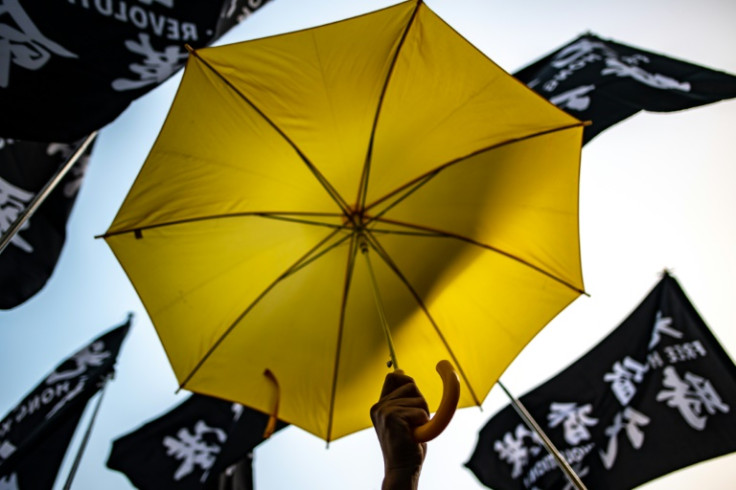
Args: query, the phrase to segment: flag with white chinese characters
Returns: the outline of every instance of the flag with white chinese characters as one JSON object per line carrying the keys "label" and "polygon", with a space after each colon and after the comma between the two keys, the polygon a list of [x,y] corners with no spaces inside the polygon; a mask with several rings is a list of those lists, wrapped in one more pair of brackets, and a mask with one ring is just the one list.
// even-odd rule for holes
{"label": "flag with white chinese characters", "polygon": [[3,109],[0,121],[0,137],[42,141],[71,141],[85,136],[111,122],[134,100],[159,85],[183,67],[188,55],[185,43],[197,48],[211,44],[232,27],[265,4],[268,0],[110,0],[102,1],[80,0],[44,1],[34,0],[0,0],[0,105]]}
{"label": "flag with white chinese characters", "polygon": [[[241,474],[247,473],[251,480],[245,484],[246,488],[252,488],[252,473],[241,470],[246,466],[250,470],[253,450],[262,440],[269,416],[236,403],[198,394],[194,394],[167,413],[114,441],[107,464],[109,468],[122,472],[139,490],[156,490],[163,489],[178,490],[217,489],[220,476],[229,466],[240,464]],[[286,424],[279,422],[275,430],[283,428]]]}
{"label": "flag with white chinese characters", "polygon": [[554,104],[578,119],[593,122],[584,131],[584,144],[602,131],[642,110],[658,112],[669,112],[695,107],[725,99],[736,97],[736,77],[732,75],[615,42],[599,38],[588,32],[561,48],[517,72],[514,76]]}
{"label": "flag with white chinese characters", "polygon": [[[9,309],[17,306],[36,294],[47,282],[55,267],[65,242],[67,222],[80,188],[93,146],[91,144],[46,200],[13,238],[0,256],[0,309]],[[6,233],[19,215],[23,213],[31,201],[76,149],[79,143],[43,143],[0,138],[0,233]]]}
{"label": "flag with white chinese characters", "polygon": [[89,400],[112,375],[119,351],[130,326],[130,317],[125,323],[102,335],[62,362],[14,408],[0,422],[0,489],[39,490],[51,489],[66,451],[80,419]]}
{"label": "flag with white chinese characters", "polygon": [[[589,489],[618,490],[630,489],[660,476],[692,464],[736,451],[736,367],[700,317],[675,279],[667,273],[631,315],[598,345],[555,377],[523,396],[520,400]],[[527,428],[512,407],[508,406],[493,417],[480,432],[476,448],[466,465],[484,485],[496,489],[564,489],[569,484],[551,455],[546,452],[538,436]]]}

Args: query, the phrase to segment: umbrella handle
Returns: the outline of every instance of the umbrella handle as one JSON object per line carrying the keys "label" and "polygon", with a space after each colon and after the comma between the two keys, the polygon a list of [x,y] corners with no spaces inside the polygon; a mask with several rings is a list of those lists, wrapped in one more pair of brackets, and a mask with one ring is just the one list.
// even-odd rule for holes
{"label": "umbrella handle", "polygon": [[452,418],[457,408],[460,392],[460,384],[458,375],[451,363],[446,360],[442,360],[436,365],[436,369],[442,379],[443,385],[443,394],[438,408],[434,416],[431,420],[424,424],[415,428],[413,432],[414,439],[418,442],[427,442],[433,439],[443,432]]}

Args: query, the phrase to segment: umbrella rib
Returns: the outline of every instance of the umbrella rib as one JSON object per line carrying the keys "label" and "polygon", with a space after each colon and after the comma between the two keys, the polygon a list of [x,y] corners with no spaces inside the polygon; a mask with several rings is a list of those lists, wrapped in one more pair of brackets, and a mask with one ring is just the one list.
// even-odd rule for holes
{"label": "umbrella rib", "polygon": [[342,341],[345,324],[345,316],[347,305],[347,300],[355,262],[355,258],[357,254],[358,242],[354,233],[350,235],[351,242],[350,245],[350,253],[348,254],[347,263],[340,314],[333,374],[331,385],[330,398],[326,437],[326,441],[330,443],[333,425],[334,410],[337,390],[337,383],[342,345]]}
{"label": "umbrella rib", "polygon": [[301,150],[292,139],[287,136],[275,123],[272,119],[267,116],[260,108],[236,87],[223,75],[209,63],[199,55],[199,53],[187,44],[186,46],[190,53],[206,67],[216,75],[228,87],[233,90],[235,94],[256,111],[295,151],[318,181],[340,208],[345,215],[349,215],[349,206],[339,193],[329,182],[326,178],[314,165]]}
{"label": "umbrella rib", "polygon": [[425,175],[420,178],[415,180],[391,194],[398,197],[377,214],[374,216],[366,215],[366,221],[368,224],[380,219],[384,215],[398,204],[403,201],[432,179],[432,178],[443,169],[436,169],[438,170]]}
{"label": "umbrella rib", "polygon": [[340,230],[333,231],[327,235],[297,260],[261,292],[231,324],[217,340],[212,345],[180,384],[179,389],[184,388],[187,384],[217,348],[221,345],[224,340],[234,329],[241,320],[280,282],[304,267],[349,238],[345,237],[321,252],[315,254],[315,252],[336,235]]}
{"label": "umbrella rib", "polygon": [[[331,224],[322,222],[303,219],[299,219],[288,214],[276,213],[264,213],[259,215],[266,218],[309,225],[320,226],[336,229],[343,229],[347,228],[343,224],[339,225]],[[331,214],[316,214],[319,215],[329,217],[342,217],[345,215]]]}
{"label": "umbrella rib", "polygon": [[[398,201],[403,200],[428,181],[435,177],[442,171],[451,166],[455,165],[480,154],[506,146],[515,143],[550,134],[561,131],[589,125],[589,123],[584,121],[579,121],[575,123],[555,128],[540,131],[520,137],[507,140],[474,151],[466,155],[457,158],[443,164],[414,178],[378,199],[364,207],[366,211],[380,204],[402,192],[408,190],[407,194],[399,196]],[[398,202],[393,202],[390,207],[395,206]]]}
{"label": "umbrella rib", "polygon": [[283,212],[244,212],[242,213],[229,213],[219,214],[201,217],[196,217],[153,224],[144,226],[140,226],[118,230],[95,236],[95,238],[106,238],[127,233],[133,233],[140,234],[145,230],[153,229],[190,223],[202,221],[253,216],[293,222],[303,224],[328,227],[329,228],[343,229],[344,225],[337,225],[304,219],[298,219],[297,216],[328,217],[342,217],[345,215],[334,213]]}
{"label": "umbrella rib", "polygon": [[425,237],[444,237],[447,235],[444,233],[439,233],[432,231],[410,231],[406,230],[386,229],[377,228],[373,227],[370,232],[375,234],[392,235],[414,236]]}
{"label": "umbrella rib", "polygon": [[[379,218],[375,221],[399,226],[411,229],[424,231],[429,233],[433,236],[437,236],[455,239],[495,252],[524,265],[556,281],[574,291],[580,294],[588,295],[585,291],[541,268],[521,258],[493,246],[479,242],[471,238],[461,235],[420,225],[414,224],[383,218]],[[393,233],[390,230],[380,230],[384,233]],[[397,230],[394,233],[404,233]]]}
{"label": "umbrella rib", "polygon": [[409,31],[415,20],[419,9],[423,0],[418,0],[410,18],[403,32],[400,40],[394,54],[379,97],[373,122],[367,151],[360,182],[357,202],[359,205],[360,209],[364,209],[368,183],[375,136],[379,118],[387,89],[395,68],[397,60],[402,49]]}
{"label": "umbrella rib", "polygon": [[366,233],[365,235],[368,242],[376,252],[384,261],[406,287],[417,303],[419,307],[423,312],[442,342],[469,390],[472,397],[477,406],[481,406],[482,403],[476,394],[460,363],[445,337],[423,301],[404,274],[400,270],[397,264],[393,261],[385,250],[371,233]]}

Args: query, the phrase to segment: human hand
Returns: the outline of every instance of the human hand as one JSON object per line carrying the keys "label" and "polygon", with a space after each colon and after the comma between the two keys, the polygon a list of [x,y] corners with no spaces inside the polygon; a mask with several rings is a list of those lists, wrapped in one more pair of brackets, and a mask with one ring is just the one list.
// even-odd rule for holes
{"label": "human hand", "polygon": [[427,404],[412,378],[400,372],[392,372],[386,376],[379,401],[372,407],[370,412],[383,454],[385,471],[382,490],[393,490],[416,489],[427,447],[426,443],[417,443],[413,436],[413,428],[429,421],[429,412]]}

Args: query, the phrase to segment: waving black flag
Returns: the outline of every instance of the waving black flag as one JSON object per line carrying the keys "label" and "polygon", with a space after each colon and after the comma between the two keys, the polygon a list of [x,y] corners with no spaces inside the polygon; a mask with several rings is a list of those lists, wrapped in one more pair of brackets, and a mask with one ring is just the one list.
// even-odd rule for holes
{"label": "waving black flag", "polygon": [[[709,330],[674,278],[666,274],[641,304],[620,326],[588,353],[555,377],[522,397],[521,401],[588,487],[598,489],[628,489],[688,465],[736,451],[736,367]],[[541,445],[538,437],[527,429],[511,407],[506,407],[489,421],[481,431],[474,453],[466,464],[483,484],[495,489],[565,489],[568,481]]]}
{"label": "waving black flag", "polygon": [[[175,490],[216,489],[220,475],[226,468],[236,464],[250,470],[253,448],[263,441],[263,434],[270,416],[238,404],[207,396],[194,394],[169,412],[134,431],[114,441],[107,467],[124,473],[135,486],[142,490],[170,489]],[[252,475],[248,470],[247,475],[250,479],[245,486],[252,489]],[[286,425],[278,423],[276,431]]]}
{"label": "waving black flag", "polygon": [[[45,433],[41,444],[35,444],[25,452],[24,456],[11,464],[12,468],[8,473],[0,476],[0,489],[19,490],[51,490],[54,484],[68,447],[85,410],[87,404],[80,404],[69,409],[68,413],[58,419]],[[41,466],[44,471],[38,471]]]}
{"label": "waving black flag", "polygon": [[16,488],[20,490],[44,490],[52,487],[67,448],[89,399],[98,392],[102,384],[112,375],[117,356],[130,325],[130,317],[127,322],[101,336],[61,363],[0,422],[0,488]]}
{"label": "waving black flag", "polygon": [[[38,292],[46,283],[53,271],[65,242],[67,222],[82,182],[92,148],[91,144],[85,152],[33,216],[13,238],[8,246],[0,255],[0,309],[10,309],[22,303]],[[79,144],[43,143],[0,139],[0,234],[5,233],[24,210],[37,192],[44,187],[51,177],[75,150]]]}
{"label": "waving black flag", "polygon": [[736,97],[736,77],[731,75],[608,40],[604,40],[588,33],[514,74],[518,79],[562,109],[579,119],[593,122],[584,131],[584,144],[589,141],[600,132],[622,120],[642,110],[660,112],[676,111]]}
{"label": "waving black flag", "polygon": [[[88,135],[115,119],[131,102],[163,82],[182,67],[187,57],[185,42],[196,48],[209,45],[269,0],[142,0],[136,3],[119,0],[42,2],[31,0],[0,0],[0,166],[0,232],[4,232],[64,160],[70,145],[46,141],[71,141]],[[15,307],[39,291],[51,275],[64,243],[66,222],[91,151],[89,146],[81,163],[76,165],[60,191],[39,209],[32,220],[0,255],[0,310]]]}
{"label": "waving black flag", "polygon": [[134,100],[166,80],[182,67],[187,57],[185,42],[196,48],[210,44],[238,22],[264,4],[267,0],[141,0],[136,2],[121,0],[92,1],[86,0],[41,1],[35,0],[0,0],[0,105],[3,109],[0,121],[0,136],[35,141],[73,141],[101,128],[114,119]]}

